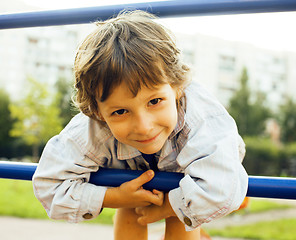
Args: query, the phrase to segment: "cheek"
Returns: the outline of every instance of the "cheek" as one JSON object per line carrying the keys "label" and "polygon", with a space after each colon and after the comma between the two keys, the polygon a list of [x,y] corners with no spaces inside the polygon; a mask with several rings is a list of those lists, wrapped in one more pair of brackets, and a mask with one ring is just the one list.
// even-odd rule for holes
{"label": "cheek", "polygon": [[174,130],[177,124],[178,120],[178,116],[177,109],[174,109],[171,117],[171,126],[172,130]]}
{"label": "cheek", "polygon": [[171,131],[174,130],[175,126],[176,126],[178,117],[177,110],[174,104],[172,104],[167,110],[162,113],[162,117],[161,117],[163,125],[166,125]]}
{"label": "cheek", "polygon": [[128,129],[127,127],[122,125],[123,124],[118,124],[110,123],[112,124],[108,123],[110,124],[107,123],[108,126],[111,131],[112,134],[118,141],[123,142],[126,138],[128,135]]}

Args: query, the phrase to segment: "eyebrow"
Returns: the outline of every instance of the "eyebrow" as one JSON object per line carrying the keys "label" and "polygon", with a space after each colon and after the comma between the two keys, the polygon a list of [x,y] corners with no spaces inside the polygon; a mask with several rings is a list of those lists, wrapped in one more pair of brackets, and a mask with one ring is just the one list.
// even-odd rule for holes
{"label": "eyebrow", "polygon": [[147,101],[149,99],[153,99],[153,98],[158,96],[159,95],[167,95],[167,92],[165,91],[159,91],[159,92],[152,94],[149,98],[148,96]]}
{"label": "eyebrow", "polygon": [[[144,99],[147,101],[152,99],[158,96],[159,95],[167,95],[167,92],[164,90],[158,89],[160,88],[154,88],[156,89],[151,89],[152,91],[154,90],[159,92],[157,92],[153,93]],[[106,109],[108,111],[112,111],[120,109],[125,109],[126,107],[122,105],[115,105],[118,103],[115,103],[112,107],[111,102],[110,106],[107,106]]]}

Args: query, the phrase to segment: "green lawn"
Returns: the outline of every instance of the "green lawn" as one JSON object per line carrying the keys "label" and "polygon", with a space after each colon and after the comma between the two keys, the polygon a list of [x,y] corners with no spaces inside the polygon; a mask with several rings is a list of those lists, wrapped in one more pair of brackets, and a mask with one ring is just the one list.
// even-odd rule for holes
{"label": "green lawn", "polygon": [[[6,179],[0,179],[0,216],[12,216],[26,218],[48,219],[44,209],[35,197],[32,188],[32,183],[29,181],[14,180]],[[236,237],[263,240],[267,239],[280,240],[288,240],[296,239],[296,215],[294,219],[284,220],[269,222],[264,222],[248,225],[236,227],[229,227],[222,230],[208,230],[211,236],[215,236]],[[266,200],[256,199],[251,199],[248,214],[277,209],[283,209],[289,207],[289,205],[280,204]],[[105,209],[97,219],[90,221],[86,221],[89,223],[95,223],[112,224],[112,220],[115,210],[111,209]]]}
{"label": "green lawn", "polygon": [[241,238],[261,240],[296,240],[296,219],[281,219],[283,220],[271,221],[261,222],[253,224],[233,227],[226,227],[225,229],[217,230],[208,230],[208,233],[212,236],[219,236],[231,238]]}
{"label": "green lawn", "polygon": [[278,209],[284,209],[291,208],[291,206],[287,204],[280,204],[272,201],[264,200],[253,198],[250,200],[249,209],[249,213],[258,213],[271,210]]}
{"label": "green lawn", "polygon": [[[32,185],[31,181],[14,180],[6,179],[0,179],[0,216],[12,216],[26,218],[49,219],[45,211],[42,206],[39,202],[35,197],[33,193]],[[110,209],[104,209],[100,216],[94,220],[86,221],[90,223],[95,223],[112,224],[112,218],[116,210]]]}

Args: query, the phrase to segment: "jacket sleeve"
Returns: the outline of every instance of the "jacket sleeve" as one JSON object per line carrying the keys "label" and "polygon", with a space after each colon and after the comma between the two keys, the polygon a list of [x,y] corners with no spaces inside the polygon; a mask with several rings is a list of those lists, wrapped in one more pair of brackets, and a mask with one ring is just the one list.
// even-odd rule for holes
{"label": "jacket sleeve", "polygon": [[185,171],[185,176],[180,182],[179,187],[169,192],[169,200],[175,212],[181,221],[184,222],[187,230],[191,230],[199,226],[216,218],[224,216],[238,208],[246,195],[248,182],[248,177],[241,163],[244,155],[244,144],[238,133],[235,122],[227,112],[223,111],[215,116],[211,116],[204,119],[191,119],[191,125],[194,126],[189,134],[188,141],[180,153],[177,158],[178,163]]}
{"label": "jacket sleeve", "polygon": [[88,183],[90,177],[90,173],[98,170],[98,164],[86,156],[80,148],[80,146],[65,134],[61,134],[50,139],[45,148],[36,171],[33,177],[33,187],[35,195],[42,204],[50,218],[66,220],[70,222],[79,222],[86,219],[90,219],[95,217],[100,213],[106,189],[105,187],[101,187]]}

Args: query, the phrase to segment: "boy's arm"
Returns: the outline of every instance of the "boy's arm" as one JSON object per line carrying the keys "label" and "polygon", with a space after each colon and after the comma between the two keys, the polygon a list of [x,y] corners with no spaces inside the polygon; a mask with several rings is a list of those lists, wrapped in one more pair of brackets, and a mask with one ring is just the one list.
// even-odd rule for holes
{"label": "boy's arm", "polygon": [[42,204],[50,218],[66,220],[70,222],[78,222],[97,216],[100,212],[104,197],[105,192],[107,188],[98,186],[88,183],[90,177],[90,173],[99,169],[98,164],[89,158],[83,155],[74,142],[64,136],[59,135],[54,137],[47,143],[37,168],[34,174],[32,183],[35,195]]}
{"label": "boy's arm", "polygon": [[246,195],[248,183],[248,177],[242,165],[239,151],[240,146],[243,142],[238,134],[234,120],[226,113],[202,120],[198,120],[194,124],[200,128],[192,128],[188,141],[180,153],[177,158],[178,163],[184,170],[185,176],[179,183],[179,188],[174,189],[169,192],[169,200],[174,211],[178,217],[186,226],[186,230],[191,230],[202,224],[226,215],[238,208]]}

